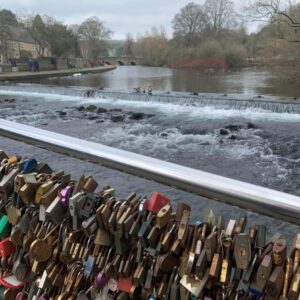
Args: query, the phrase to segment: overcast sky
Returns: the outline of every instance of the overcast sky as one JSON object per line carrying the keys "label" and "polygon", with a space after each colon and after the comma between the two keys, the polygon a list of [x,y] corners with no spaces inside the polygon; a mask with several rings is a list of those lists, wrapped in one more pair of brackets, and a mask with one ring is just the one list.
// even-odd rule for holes
{"label": "overcast sky", "polygon": [[[106,25],[114,32],[113,39],[124,39],[127,32],[131,32],[135,36],[144,33],[153,26],[164,26],[170,38],[172,34],[171,21],[175,14],[184,6],[192,0],[0,0],[0,8],[9,9],[19,14],[30,13],[37,13],[50,15],[55,17],[67,24],[71,24],[80,23],[87,18],[91,16],[98,16],[101,20],[105,21]],[[244,0],[232,0],[236,3],[238,13],[243,9]],[[203,4],[204,0],[195,0],[196,3]],[[250,25],[250,31],[255,30],[255,25]]]}

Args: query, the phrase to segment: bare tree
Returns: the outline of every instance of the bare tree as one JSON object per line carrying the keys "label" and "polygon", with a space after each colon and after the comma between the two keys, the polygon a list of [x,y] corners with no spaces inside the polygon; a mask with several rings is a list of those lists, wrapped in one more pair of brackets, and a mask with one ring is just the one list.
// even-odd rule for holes
{"label": "bare tree", "polygon": [[210,29],[215,35],[217,35],[222,31],[225,29],[228,29],[236,25],[236,18],[237,16],[234,9],[234,5],[233,1],[229,0],[206,0],[203,6],[204,11],[207,17]]}
{"label": "bare tree", "polygon": [[145,35],[138,37],[136,43],[136,51],[138,55],[142,58],[142,63],[146,65],[153,66],[163,66],[167,64],[169,56],[169,48],[168,41],[164,27],[152,27],[151,30],[146,32]]}
{"label": "bare tree", "polygon": [[125,42],[123,47],[124,51],[123,51],[125,55],[130,56],[134,55],[133,54],[134,46],[134,40],[131,34],[129,33],[127,33]]}
{"label": "bare tree", "polygon": [[175,16],[172,22],[173,26],[174,33],[174,37],[184,41],[184,46],[192,46],[196,45],[199,41],[201,36],[205,30],[207,26],[207,19],[202,9],[201,5],[196,4],[191,2],[181,9],[179,13]]}
{"label": "bare tree", "polygon": [[277,38],[284,39],[290,42],[300,43],[300,4],[294,4],[288,0],[256,0],[251,2],[249,6],[249,13],[251,21],[261,21],[276,25]]}
{"label": "bare tree", "polygon": [[78,31],[79,35],[83,38],[91,41],[95,41],[99,40],[108,39],[111,37],[112,31],[104,26],[104,22],[99,19],[99,18],[94,16],[87,19],[79,26]]}
{"label": "bare tree", "polygon": [[30,34],[36,46],[37,51],[40,57],[41,55],[41,58],[44,54],[45,48],[49,46],[49,44],[47,41],[47,30],[46,25],[43,20],[41,16],[38,14],[36,15],[28,15],[21,17],[21,21]]}
{"label": "bare tree", "polygon": [[99,19],[99,18],[94,16],[87,19],[79,26],[78,31],[79,38],[84,42],[84,48],[83,50],[85,58],[97,58],[101,55],[106,55],[109,47],[108,43],[105,41],[111,37],[112,31],[104,26],[104,22]]}

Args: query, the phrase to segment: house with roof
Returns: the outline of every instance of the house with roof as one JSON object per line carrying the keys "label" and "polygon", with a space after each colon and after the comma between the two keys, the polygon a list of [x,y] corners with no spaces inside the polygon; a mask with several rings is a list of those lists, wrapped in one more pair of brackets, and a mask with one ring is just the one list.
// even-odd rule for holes
{"label": "house with roof", "polygon": [[[39,57],[39,46],[35,42],[32,37],[29,31],[24,28],[20,27],[15,27],[9,26],[9,33],[5,42],[5,51],[2,51],[1,56],[1,62],[7,61],[10,59],[18,59],[24,57],[28,57],[35,58]],[[47,57],[51,57],[51,52],[50,48],[45,47],[44,50],[44,54],[43,56]]]}

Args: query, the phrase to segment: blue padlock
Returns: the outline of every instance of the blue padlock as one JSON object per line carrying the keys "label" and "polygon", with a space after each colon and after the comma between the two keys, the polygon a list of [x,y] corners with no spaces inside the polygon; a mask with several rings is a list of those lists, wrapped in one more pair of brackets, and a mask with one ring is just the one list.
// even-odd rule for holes
{"label": "blue padlock", "polygon": [[37,162],[35,159],[27,159],[24,163],[23,169],[24,173],[24,174],[31,173],[35,171],[36,171],[38,163]]}
{"label": "blue padlock", "polygon": [[260,291],[259,291],[254,288],[250,286],[249,291],[249,292],[255,296],[255,297],[260,298],[264,296],[264,293]]}

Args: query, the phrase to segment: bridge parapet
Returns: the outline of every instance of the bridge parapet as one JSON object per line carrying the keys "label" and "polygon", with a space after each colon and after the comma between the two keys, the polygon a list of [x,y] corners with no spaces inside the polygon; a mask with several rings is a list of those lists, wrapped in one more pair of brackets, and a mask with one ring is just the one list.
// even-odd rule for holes
{"label": "bridge parapet", "polygon": [[140,63],[140,57],[134,56],[107,56],[101,58],[105,63],[115,65],[139,65]]}

